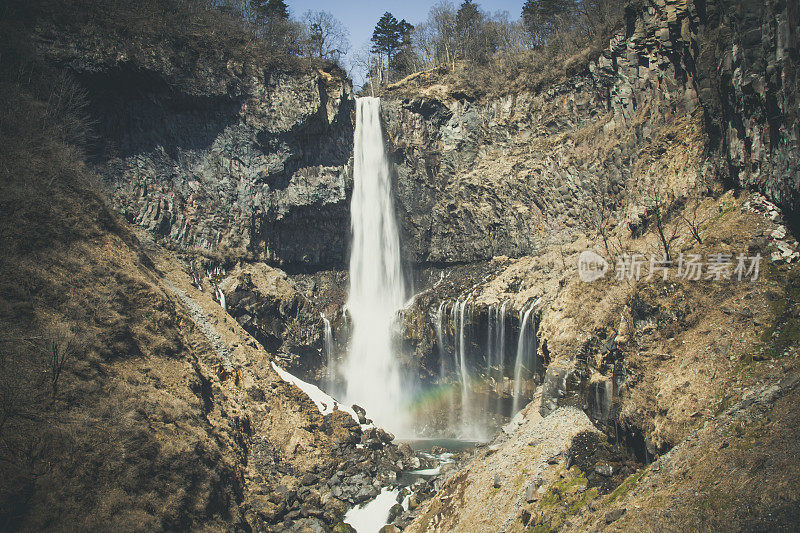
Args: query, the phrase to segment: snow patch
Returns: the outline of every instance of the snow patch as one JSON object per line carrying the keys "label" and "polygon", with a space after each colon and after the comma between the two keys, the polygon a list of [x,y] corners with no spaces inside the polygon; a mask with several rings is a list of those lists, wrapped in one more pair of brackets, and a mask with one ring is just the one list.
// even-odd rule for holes
{"label": "snow patch", "polygon": [[434,468],[415,470],[407,472],[410,474],[425,476],[431,476],[440,474],[440,467],[436,467]]}
{"label": "snow patch", "polygon": [[350,525],[355,529],[357,533],[375,533],[382,527],[386,525],[391,507],[397,503],[396,498],[399,492],[396,488],[392,490],[384,488],[379,495],[372,500],[361,506],[350,509],[345,515],[344,522]]}
{"label": "snow patch", "polygon": [[[281,368],[272,361],[272,368],[276,371],[283,381],[293,384],[303,391],[314,403],[324,416],[333,412],[335,406],[340,410],[350,414],[358,424],[358,415],[354,412],[352,408],[344,406],[315,385],[311,384],[300,379]],[[372,427],[372,425],[362,425],[362,429]]]}

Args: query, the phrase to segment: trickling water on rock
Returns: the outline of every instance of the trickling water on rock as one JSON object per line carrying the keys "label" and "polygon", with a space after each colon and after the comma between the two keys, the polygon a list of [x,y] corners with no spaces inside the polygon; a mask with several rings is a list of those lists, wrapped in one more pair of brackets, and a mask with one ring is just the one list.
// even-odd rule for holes
{"label": "trickling water on rock", "polygon": [[401,264],[399,239],[392,196],[392,186],[388,160],[384,149],[380,116],[380,100],[376,98],[358,98],[357,103],[354,155],[354,187],[351,205],[352,244],[349,270],[350,288],[346,306],[351,318],[353,326],[348,355],[343,370],[347,401],[364,406],[378,425],[389,428],[397,434],[406,430],[403,405],[405,401],[399,366],[395,354],[395,335],[397,311],[403,306],[406,291]]}
{"label": "trickling water on rock", "polygon": [[321,318],[323,322],[323,335],[324,349],[326,360],[326,388],[329,393],[333,394],[335,385],[335,361],[333,351],[334,350],[332,328],[330,322],[323,312]]}
{"label": "trickling water on rock", "polygon": [[523,369],[529,362],[529,354],[532,350],[535,354],[535,349],[530,349],[527,328],[531,314],[537,304],[535,303],[529,306],[527,310],[520,309],[520,326],[517,350],[514,373],[514,381],[513,402],[512,415],[518,411],[522,389],[522,375]]}
{"label": "trickling water on rock", "polygon": [[[497,361],[497,384],[502,385],[504,378],[505,347],[506,337],[505,332],[506,308],[507,310],[508,301],[504,301],[500,308],[500,313],[497,326],[499,331],[497,338],[497,343],[495,349],[495,358]],[[502,407],[502,400],[498,394],[496,411],[501,413]]]}
{"label": "trickling water on rock", "polygon": [[470,429],[472,420],[471,418],[470,403],[469,374],[466,365],[466,358],[467,340],[465,337],[465,311],[468,298],[465,298],[460,307],[458,328],[459,334],[458,348],[459,356],[459,369],[461,380],[461,398],[462,434],[467,432]]}

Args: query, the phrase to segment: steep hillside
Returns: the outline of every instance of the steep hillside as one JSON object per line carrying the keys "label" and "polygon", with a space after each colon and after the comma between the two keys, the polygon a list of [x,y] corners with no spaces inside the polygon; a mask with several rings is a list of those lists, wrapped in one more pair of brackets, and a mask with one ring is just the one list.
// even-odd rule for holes
{"label": "steep hillside", "polygon": [[[422,290],[404,313],[409,357],[424,381],[440,386],[462,382],[465,367],[472,377],[462,398],[472,403],[454,416],[497,425],[497,417],[474,411],[496,405],[509,416],[512,395],[533,403],[463,470],[455,471],[410,527],[412,531],[493,531],[500,522],[504,530],[667,529],[792,529],[799,473],[782,458],[793,449],[793,423],[784,410],[797,394],[798,336],[795,318],[798,245],[792,234],[797,218],[797,114],[797,7],[786,3],[672,2],[630,3],[621,28],[603,51],[552,64],[555,74],[538,73],[536,83],[511,79],[480,86],[481,73],[430,71],[412,76],[386,89],[384,116],[397,170],[397,195],[407,259],[421,266]],[[581,459],[581,439],[569,437],[559,449],[540,450],[529,428],[570,408],[582,409],[606,436]],[[678,275],[687,258],[698,257],[711,269],[715,253],[730,259],[719,278],[704,273],[696,283]],[[591,248],[609,263],[604,280],[581,282],[577,268],[580,254]],[[738,282],[734,271],[739,257],[762,257],[760,277],[751,283]],[[533,331],[528,357],[519,365],[524,327]],[[665,260],[672,270],[662,279],[648,259]],[[641,277],[625,269],[633,254],[641,254]],[[427,423],[448,423],[446,405]],[[732,463],[753,475],[729,470]]]}
{"label": "steep hillside", "polygon": [[[222,16],[185,2],[148,2],[137,8],[114,2],[88,0],[76,6],[59,1],[36,3],[33,41],[37,52],[52,64],[64,69],[86,91],[97,137],[92,156],[109,190],[112,203],[130,222],[163,237],[165,244],[227,262],[243,258],[302,268],[342,264],[345,258],[349,180],[345,168],[351,155],[353,98],[350,83],[336,66],[285,57],[259,43]],[[192,23],[180,23],[181,13]]]}
{"label": "steep hillside", "polygon": [[[502,64],[474,67],[448,75],[439,70],[416,74],[385,89],[387,132],[397,167],[397,193],[407,256],[413,263],[454,263],[489,259],[496,255],[520,256],[535,251],[545,235],[565,226],[598,226],[586,208],[635,217],[648,207],[648,191],[666,179],[679,198],[717,178],[730,186],[757,189],[786,210],[788,220],[795,220],[798,204],[797,141],[800,129],[796,112],[798,97],[798,54],[797,6],[789,2],[703,2],[660,0],[629,4],[619,30],[604,49],[565,59],[546,51],[518,63],[536,65],[508,70]],[[665,148],[681,143],[686,146],[671,158],[662,158]]]}
{"label": "steep hillside", "polygon": [[[321,61],[311,62],[273,50],[220,13],[193,2],[149,1],[136,7],[123,2],[88,0],[76,4],[54,0],[30,3],[11,2],[8,7],[10,15],[29,23],[28,52],[62,73],[85,98],[92,139],[87,148],[92,169],[99,174],[111,206],[129,222],[150,232],[161,244],[179,253],[190,265],[195,278],[234,267],[237,261],[267,263],[294,272],[342,269],[346,259],[351,183],[348,166],[352,151],[354,101],[350,82],[337,66]],[[292,287],[290,299],[297,300],[301,313],[286,316],[284,307],[246,307],[248,300],[229,299],[244,327],[270,349],[289,355],[288,367],[309,377],[319,371],[323,327],[319,309]],[[286,322],[267,342],[257,322]]]}
{"label": "steep hillside", "polygon": [[800,189],[798,98],[798,4],[781,0],[642,0],[628,3],[609,41],[569,57],[552,49],[534,50],[481,67],[461,65],[421,72],[386,88],[382,97],[382,134],[393,164],[394,194],[410,296],[399,313],[402,337],[397,355],[416,395],[411,413],[422,436],[488,440],[438,469],[384,432],[321,395],[315,403],[283,369],[316,383],[336,386],[335,367],[346,354],[352,323],[345,308],[355,102],[350,80],[334,65],[296,59],[268,46],[214,8],[188,0],[41,0],[0,4],[0,152],[0,484],[0,530],[81,530],[348,531],[343,514],[416,468],[433,477],[399,493],[410,498],[390,511],[394,525],[413,531],[794,530],[800,517],[796,403],[800,397],[800,249],[796,238]]}
{"label": "steep hillside", "polygon": [[[101,180],[87,161],[84,148],[104,125],[78,73],[29,45],[25,20],[6,10],[0,86],[7,101],[0,118],[0,235],[5,246],[0,261],[0,441],[0,529],[32,531],[72,529],[98,531],[331,529],[350,506],[378,494],[377,486],[396,476],[402,456],[386,438],[373,441],[368,449],[358,445],[367,438],[351,415],[326,404],[324,415],[305,393],[279,376],[273,365],[286,363],[259,345],[214,299],[215,286],[143,230],[136,230],[110,208]],[[340,471],[337,494],[324,482]]]}

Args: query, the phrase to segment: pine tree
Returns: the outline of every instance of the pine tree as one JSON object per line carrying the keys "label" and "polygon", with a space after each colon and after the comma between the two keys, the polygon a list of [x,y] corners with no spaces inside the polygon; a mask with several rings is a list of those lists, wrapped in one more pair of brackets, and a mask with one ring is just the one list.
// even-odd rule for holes
{"label": "pine tree", "polygon": [[399,48],[389,64],[390,69],[401,76],[405,76],[413,71],[416,63],[416,55],[413,48],[412,33],[415,27],[403,19],[398,23],[397,28],[399,36]]}
{"label": "pine tree", "polygon": [[470,0],[464,0],[460,6],[456,16],[456,24],[460,31],[464,31],[474,27],[480,20],[482,18],[477,5]]}
{"label": "pine tree", "polygon": [[522,15],[523,23],[528,31],[533,35],[537,45],[545,44],[548,37],[558,30],[560,19],[564,19],[574,15],[576,10],[576,0],[527,0],[523,6],[522,11]]}
{"label": "pine tree", "polygon": [[282,0],[268,0],[266,6],[267,15],[271,17],[272,16],[279,17],[283,19],[289,19],[289,14],[287,4]]}
{"label": "pine tree", "polygon": [[259,20],[263,22],[273,19],[279,19],[288,20],[289,16],[288,8],[284,0],[250,0],[250,3],[256,13]]}
{"label": "pine tree", "polygon": [[471,61],[476,59],[482,52],[479,40],[483,18],[479,10],[477,5],[470,0],[464,0],[457,11],[455,20],[456,32],[461,57]]}
{"label": "pine tree", "polygon": [[394,52],[400,47],[402,37],[400,31],[400,24],[394,16],[387,11],[379,20],[374,30],[371,40],[373,44],[373,52],[380,54],[386,54],[387,58],[387,63],[391,63]]}

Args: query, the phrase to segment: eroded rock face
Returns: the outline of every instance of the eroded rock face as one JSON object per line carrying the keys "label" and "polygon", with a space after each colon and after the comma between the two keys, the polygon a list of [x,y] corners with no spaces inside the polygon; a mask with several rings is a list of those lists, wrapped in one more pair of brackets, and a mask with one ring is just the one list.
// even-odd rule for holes
{"label": "eroded rock face", "polygon": [[[588,68],[542,90],[474,100],[449,92],[441,85],[420,89],[388,89],[383,110],[388,138],[397,172],[397,207],[402,225],[404,254],[409,261],[420,263],[452,263],[483,260],[496,255],[519,256],[535,252],[544,237],[564,226],[593,224],[586,213],[596,209],[599,196],[607,197],[608,209],[620,209],[624,193],[629,195],[626,217],[646,211],[648,189],[671,174],[670,184],[678,196],[711,174],[721,175],[737,185],[758,189],[789,212],[798,209],[798,182],[797,51],[797,6],[786,2],[751,3],[655,0],[643,8],[629,8],[623,27]],[[677,138],[688,141],[685,153],[666,168],[652,164],[660,151]],[[709,144],[716,151],[695,150]]]}
{"label": "eroded rock face", "polygon": [[697,20],[701,24],[697,40],[685,44],[697,49],[696,60],[698,94],[707,114],[709,134],[712,144],[720,148],[719,159],[731,182],[760,191],[787,211],[796,213],[800,205],[800,118],[798,114],[800,78],[800,33],[797,22],[800,18],[800,7],[797,3],[772,0],[762,2],[718,0],[714,2],[690,1],[684,15],[679,6],[667,6],[668,12],[675,12],[674,23],[669,26],[671,33],[676,25],[693,27]]}
{"label": "eroded rock face", "polygon": [[192,58],[183,57],[175,48],[165,45],[143,50],[126,50],[121,43],[84,42],[74,35],[59,35],[42,49],[54,62],[66,66],[87,93],[99,140],[93,151],[99,170],[109,188],[112,204],[131,222],[163,237],[167,244],[185,250],[202,252],[224,260],[243,258],[305,268],[344,264],[351,183],[347,167],[352,153],[354,100],[350,81],[337,71],[327,72],[299,66],[292,70],[267,64],[267,59],[251,54],[223,56],[209,51]]}
{"label": "eroded rock face", "polygon": [[[352,147],[350,117],[353,102],[348,83],[321,72],[302,76],[271,73],[253,80],[248,93],[234,97],[226,95],[213,100],[186,98],[182,95],[150,93],[125,105],[139,121],[151,117],[155,123],[145,130],[126,130],[111,141],[126,149],[110,161],[105,173],[116,207],[133,223],[147,227],[181,248],[198,248],[224,255],[270,261],[277,264],[311,266],[341,264],[345,257],[349,179],[346,168]],[[107,128],[127,119],[110,110],[118,103],[97,94]],[[155,97],[161,116],[145,100]],[[109,83],[114,83],[114,73],[108,73]]]}
{"label": "eroded rock face", "polygon": [[321,317],[311,302],[300,293],[284,272],[261,263],[240,265],[233,269],[218,287],[224,294],[228,313],[268,351],[281,353],[288,359],[283,362],[293,372],[299,371],[308,377],[321,364],[322,334]]}

